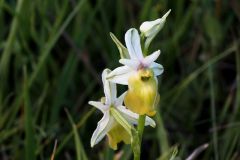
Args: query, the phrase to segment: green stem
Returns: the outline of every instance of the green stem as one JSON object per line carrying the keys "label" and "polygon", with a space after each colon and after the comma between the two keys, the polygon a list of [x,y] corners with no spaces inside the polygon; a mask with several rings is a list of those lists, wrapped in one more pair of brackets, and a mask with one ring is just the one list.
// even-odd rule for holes
{"label": "green stem", "polygon": [[134,160],[140,160],[140,154],[134,154]]}
{"label": "green stem", "polygon": [[141,147],[142,137],[144,129],[145,123],[145,121],[146,115],[140,115],[138,121],[138,126],[137,130],[139,135],[139,141],[140,143],[139,144],[141,149]]}
{"label": "green stem", "polygon": [[145,121],[146,115],[140,115],[138,120],[137,135],[137,141],[139,142],[134,144],[139,146],[135,146],[134,149],[135,149],[134,154],[134,160],[140,160],[141,150],[141,146],[143,131],[144,131]]}

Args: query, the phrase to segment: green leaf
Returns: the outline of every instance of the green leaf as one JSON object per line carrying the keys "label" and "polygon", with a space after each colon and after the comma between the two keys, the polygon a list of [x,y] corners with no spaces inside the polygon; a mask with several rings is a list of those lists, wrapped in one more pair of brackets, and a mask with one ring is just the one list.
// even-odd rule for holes
{"label": "green leaf", "polygon": [[64,111],[66,111],[68,118],[72,126],[73,131],[74,135],[75,146],[76,148],[77,156],[77,160],[85,160],[89,159],[87,157],[84,149],[80,138],[78,133],[77,128],[72,118],[67,109]]}
{"label": "green leaf", "polygon": [[122,58],[126,58],[129,59],[130,58],[127,48],[125,47],[124,46],[117,38],[114,34],[110,32],[110,35],[112,39],[116,45],[120,53],[120,57]]}

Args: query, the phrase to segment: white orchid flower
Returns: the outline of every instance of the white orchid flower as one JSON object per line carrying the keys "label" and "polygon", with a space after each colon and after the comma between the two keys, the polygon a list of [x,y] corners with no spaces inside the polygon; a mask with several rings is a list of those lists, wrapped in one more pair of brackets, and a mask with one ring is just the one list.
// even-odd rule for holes
{"label": "white orchid flower", "polygon": [[152,40],[158,33],[163,27],[165,23],[167,17],[171,11],[170,9],[162,18],[157,19],[153,21],[147,21],[142,23],[140,27],[140,30],[142,34],[146,37],[145,46],[147,49],[150,44]]}
{"label": "white orchid flower", "polygon": [[[121,96],[117,98],[116,84],[109,82],[106,78],[110,71],[109,69],[105,69],[102,74],[102,78],[104,90],[105,98],[105,102],[97,101],[89,101],[89,104],[95,107],[100,110],[103,114],[103,118],[99,121],[97,127],[92,136],[91,141],[91,147],[92,147],[100,141],[107,135],[109,140],[109,144],[111,148],[116,149],[117,149],[117,144],[123,140],[126,144],[130,144],[131,137],[128,132],[124,129],[124,127],[120,125],[112,114],[111,109],[112,108],[113,108],[124,118],[125,118],[128,123],[133,124],[137,124],[139,116],[139,115],[129,110],[122,104],[124,99],[125,93],[121,95]],[[153,127],[155,127],[155,121],[148,117],[146,119],[145,125],[149,125]]]}
{"label": "white orchid flower", "polygon": [[125,66],[123,66],[119,67],[112,71],[107,77],[111,82],[126,85],[128,85],[128,81],[130,76],[134,75],[140,70],[145,69],[149,69],[153,71],[154,75],[154,77],[158,76],[162,74],[164,69],[162,65],[155,62],[154,61],[158,58],[160,54],[160,50],[156,51],[149,55],[145,57],[143,55],[140,42],[140,37],[138,32],[135,28],[131,28],[126,32],[125,37],[125,41],[128,51],[130,58],[131,59],[120,59],[119,62]]}

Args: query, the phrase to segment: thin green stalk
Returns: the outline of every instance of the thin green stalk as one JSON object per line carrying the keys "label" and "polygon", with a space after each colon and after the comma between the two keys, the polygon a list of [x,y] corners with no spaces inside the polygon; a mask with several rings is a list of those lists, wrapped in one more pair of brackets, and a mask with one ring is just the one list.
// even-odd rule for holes
{"label": "thin green stalk", "polygon": [[[62,150],[67,143],[71,139],[74,134],[74,132],[72,131],[68,133],[65,137],[66,138],[63,138],[62,142],[59,146],[56,151],[56,155],[58,155]],[[86,113],[84,113],[84,115],[81,119],[77,124],[76,126],[77,128],[78,129],[84,125],[88,119],[94,112],[94,111],[97,109],[93,108],[91,110]],[[39,153],[41,152],[40,150]]]}
{"label": "thin green stalk", "polygon": [[27,74],[26,67],[24,67],[24,90],[23,94],[24,96],[24,119],[25,137],[25,159],[28,160],[35,160],[36,158],[35,152],[36,148],[34,136],[33,120],[32,109],[31,107],[29,93],[27,80]]}
{"label": "thin green stalk", "polygon": [[134,127],[132,130],[132,139],[131,146],[134,157],[134,160],[140,160],[141,150],[140,142],[139,141],[139,136],[138,132]]}
{"label": "thin green stalk", "polygon": [[2,106],[4,99],[3,100],[4,95],[4,91],[6,86],[8,74],[8,72],[9,66],[8,68],[10,58],[15,40],[16,40],[16,37],[17,29],[19,29],[19,15],[21,14],[23,6],[25,0],[19,0],[17,4],[16,11],[16,15],[13,19],[11,27],[10,32],[7,39],[6,46],[3,51],[0,63],[0,77],[1,81],[0,88],[2,89],[0,92],[0,106]]}
{"label": "thin green stalk", "polygon": [[[143,131],[144,131],[145,121],[146,115],[140,115],[138,120],[138,124],[137,131],[135,129],[133,132],[133,141],[134,141],[132,145],[132,149],[134,154],[134,160],[140,160],[141,150],[141,146]],[[134,132],[135,130],[136,132],[136,133]]]}
{"label": "thin green stalk", "polygon": [[134,160],[140,160],[140,154],[134,154]]}
{"label": "thin green stalk", "polygon": [[236,100],[235,104],[236,112],[234,112],[238,115],[240,115],[240,53],[239,49],[240,51],[239,43],[237,42],[233,43],[235,44],[236,50],[236,73],[237,71],[236,76],[236,85],[237,83],[236,92]]}
{"label": "thin green stalk", "polygon": [[145,121],[146,115],[140,115],[138,121],[138,125],[137,129],[139,136],[139,141],[140,143],[139,144],[141,149],[141,147],[142,137],[144,129],[145,123]]}
{"label": "thin green stalk", "polygon": [[218,140],[217,142],[218,136],[217,130],[216,127],[217,129],[216,120],[216,112],[215,99],[214,84],[213,79],[213,75],[212,66],[210,66],[208,70],[209,76],[210,87],[211,101],[211,111],[212,127],[214,128],[213,133],[213,142],[214,152],[215,160],[218,160],[219,159],[218,154]]}
{"label": "thin green stalk", "polygon": [[169,146],[167,133],[165,127],[164,129],[164,124],[162,118],[161,113],[157,113],[156,115],[156,119],[158,128],[157,131],[158,135],[159,143],[161,150],[161,152],[162,154],[168,152],[170,148]]}
{"label": "thin green stalk", "polygon": [[77,126],[76,125],[73,120],[73,119],[70,114],[68,110],[66,108],[65,111],[70,122],[72,126],[72,130],[74,135],[74,139],[75,145],[76,150],[77,160],[88,160],[87,156],[86,155],[85,150],[79,135],[78,132]]}

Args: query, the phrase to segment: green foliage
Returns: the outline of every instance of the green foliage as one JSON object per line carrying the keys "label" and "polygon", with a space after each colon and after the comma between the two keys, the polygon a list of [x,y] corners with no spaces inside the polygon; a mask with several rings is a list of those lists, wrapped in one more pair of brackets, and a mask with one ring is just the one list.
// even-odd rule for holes
{"label": "green foliage", "polygon": [[[127,29],[133,27],[138,28],[143,21],[152,20],[163,16],[166,11],[171,10],[164,27],[151,44],[149,53],[160,48],[162,53],[157,61],[164,66],[165,72],[160,78],[159,88],[161,97],[159,108],[162,117],[156,116],[157,128],[145,127],[142,145],[141,159],[160,159],[165,156],[174,159],[186,159],[196,149],[203,144],[210,144],[197,155],[197,159],[217,159],[222,160],[239,159],[240,141],[239,131],[240,127],[240,59],[239,54],[240,38],[240,23],[239,12],[240,4],[238,0],[194,1],[187,0],[169,1],[165,0],[127,1],[118,0],[114,1],[100,0],[96,1],[78,0],[45,0],[0,0],[0,7],[0,145],[0,159],[50,159],[55,141],[59,141],[55,152],[54,159],[91,159],[104,160],[119,159],[126,160],[134,159],[129,145],[120,146],[118,151],[114,152],[108,148],[106,140],[101,141],[96,147],[90,149],[90,138],[101,116],[95,109],[87,104],[88,100],[100,99],[103,94],[101,90],[101,72],[107,65],[111,70],[120,65],[118,62],[120,55],[118,50],[122,50],[122,56],[126,55],[124,47],[120,45],[119,41],[124,45],[124,35]],[[118,40],[112,35],[117,48],[109,35],[110,31],[115,34]],[[79,120],[75,123],[69,123],[70,119]],[[63,108],[69,109],[68,117]]]}
{"label": "green foliage", "polygon": [[33,125],[33,116],[32,109],[30,103],[28,88],[26,68],[24,68],[24,89],[23,93],[24,95],[24,122],[26,138],[25,139],[25,159],[28,160],[32,160],[36,159],[35,153],[34,153],[36,149],[35,142],[35,136]]}
{"label": "green foliage", "polygon": [[75,147],[77,158],[77,160],[87,160],[87,157],[84,149],[80,138],[78,132],[77,127],[74,123],[72,118],[67,110],[66,111],[67,115],[70,122],[71,123],[74,135]]}

